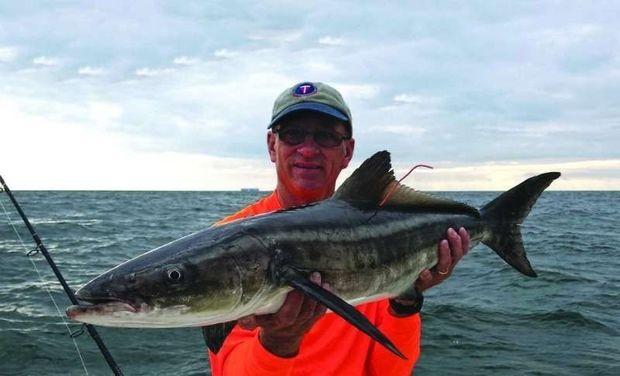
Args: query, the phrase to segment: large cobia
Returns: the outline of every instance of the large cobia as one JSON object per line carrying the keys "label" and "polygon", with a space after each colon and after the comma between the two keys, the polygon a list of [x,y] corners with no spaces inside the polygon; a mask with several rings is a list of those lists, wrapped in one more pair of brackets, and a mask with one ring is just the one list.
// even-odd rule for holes
{"label": "large cobia", "polygon": [[[66,314],[74,320],[105,326],[154,328],[193,326],[211,326],[204,332],[210,348],[217,352],[233,321],[246,315],[271,313],[278,310],[289,290],[298,289],[323,304],[398,355],[403,356],[384,335],[352,306],[361,303],[405,294],[421,271],[437,264],[437,245],[449,227],[464,227],[469,231],[473,244],[484,243],[515,269],[528,276],[536,276],[525,254],[519,227],[538,197],[561,173],[551,172],[533,177],[504,193],[479,210],[465,204],[415,191],[395,181],[388,152],[382,151],[369,158],[345,181],[332,198],[312,205],[257,216],[204,230],[169,243],[121,264],[90,281],[76,293],[79,300],[90,303],[69,307]],[[307,276],[317,270],[332,287],[332,293],[311,282]],[[388,192],[392,192],[386,203],[379,205]]]}

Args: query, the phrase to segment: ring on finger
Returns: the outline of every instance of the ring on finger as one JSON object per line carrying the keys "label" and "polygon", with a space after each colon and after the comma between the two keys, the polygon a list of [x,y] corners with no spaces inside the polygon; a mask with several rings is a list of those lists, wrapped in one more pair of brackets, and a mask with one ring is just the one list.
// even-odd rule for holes
{"label": "ring on finger", "polygon": [[443,275],[447,275],[449,272],[449,270],[444,271],[438,270],[438,274]]}

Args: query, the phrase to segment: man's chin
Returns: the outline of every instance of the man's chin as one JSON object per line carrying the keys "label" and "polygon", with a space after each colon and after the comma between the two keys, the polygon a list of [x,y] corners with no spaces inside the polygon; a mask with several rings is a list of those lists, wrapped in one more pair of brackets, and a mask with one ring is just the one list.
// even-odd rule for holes
{"label": "man's chin", "polygon": [[296,179],[293,184],[296,194],[302,197],[306,198],[323,199],[327,197],[323,197],[327,189],[326,185],[324,180]]}
{"label": "man's chin", "polygon": [[292,182],[296,185],[301,188],[310,189],[319,189],[324,188],[326,184],[324,171],[321,169],[310,169],[294,168],[291,175],[292,177]]}

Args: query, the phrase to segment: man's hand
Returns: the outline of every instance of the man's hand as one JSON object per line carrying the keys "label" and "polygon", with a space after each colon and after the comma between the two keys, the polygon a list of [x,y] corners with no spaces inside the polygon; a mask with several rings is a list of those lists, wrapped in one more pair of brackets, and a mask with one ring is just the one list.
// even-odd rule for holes
{"label": "man's hand", "polygon": [[422,292],[433,286],[442,282],[450,276],[456,265],[463,256],[468,252],[470,245],[470,238],[468,233],[462,226],[457,232],[450,227],[447,231],[447,239],[441,240],[438,245],[438,263],[431,270],[427,269],[422,272],[415,283],[415,287],[418,292]]}
{"label": "man's hand", "polygon": [[[281,308],[275,314],[259,315],[252,315],[239,319],[238,323],[243,329],[250,330],[260,326],[259,339],[264,348],[276,356],[285,357],[292,357],[297,355],[303,337],[326,311],[324,306],[297,290],[289,292]],[[310,277],[313,282],[329,290],[329,285],[321,282],[321,275],[317,272],[313,272]]]}
{"label": "man's hand", "polygon": [[423,300],[421,293],[431,287],[442,282],[451,275],[454,268],[460,259],[468,252],[470,245],[470,238],[468,233],[462,226],[458,232],[451,228],[447,229],[447,238],[440,241],[438,245],[438,262],[431,270],[427,269],[422,272],[414,283],[415,291],[421,294],[416,298],[407,297],[403,296],[390,299],[390,311],[392,315],[399,317],[405,317],[420,311]]}

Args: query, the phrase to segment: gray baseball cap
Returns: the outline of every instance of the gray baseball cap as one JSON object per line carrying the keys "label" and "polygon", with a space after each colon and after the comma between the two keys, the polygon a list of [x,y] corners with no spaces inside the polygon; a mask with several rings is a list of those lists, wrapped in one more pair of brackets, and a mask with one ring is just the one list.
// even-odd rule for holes
{"label": "gray baseball cap", "polygon": [[280,94],[274,103],[272,114],[272,118],[268,128],[272,127],[285,117],[295,112],[302,111],[313,111],[322,113],[333,117],[346,123],[351,134],[352,117],[350,110],[340,93],[332,87],[326,84],[319,82],[301,82],[287,89]]}

